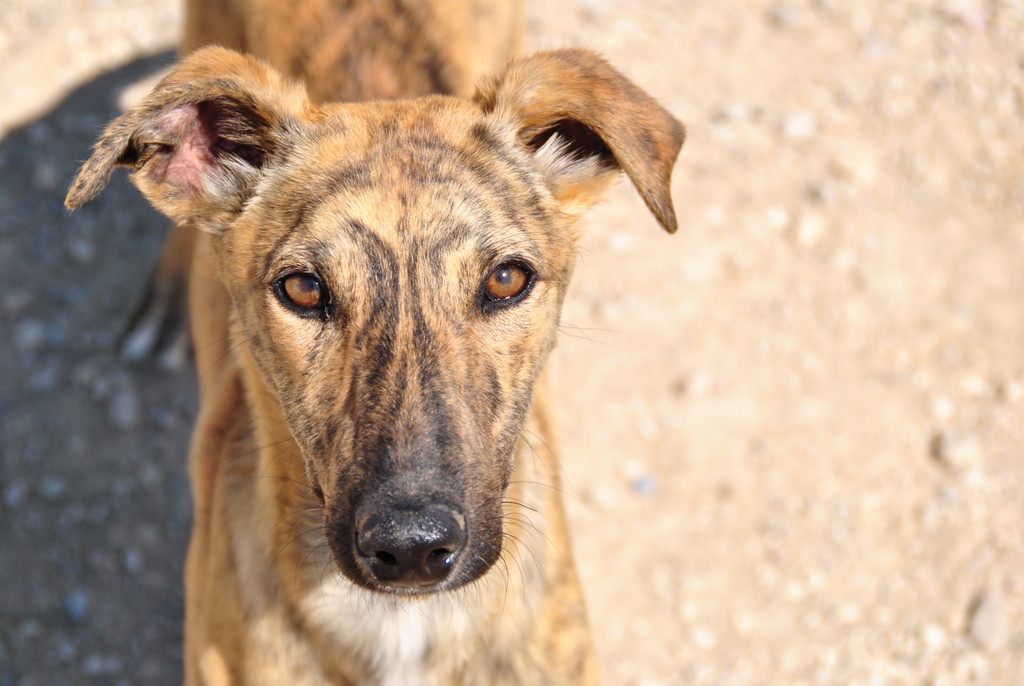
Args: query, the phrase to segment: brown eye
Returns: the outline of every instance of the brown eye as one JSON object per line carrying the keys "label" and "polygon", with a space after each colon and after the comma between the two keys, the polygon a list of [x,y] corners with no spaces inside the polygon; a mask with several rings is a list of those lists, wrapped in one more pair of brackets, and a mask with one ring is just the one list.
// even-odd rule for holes
{"label": "brown eye", "polygon": [[516,263],[505,263],[500,265],[491,272],[484,286],[484,297],[486,302],[496,304],[518,302],[517,298],[525,294],[532,282],[533,273],[523,265]]}
{"label": "brown eye", "polygon": [[319,280],[310,274],[296,273],[283,278],[278,283],[278,294],[288,304],[304,312],[317,313],[325,307],[326,303],[325,289]]}

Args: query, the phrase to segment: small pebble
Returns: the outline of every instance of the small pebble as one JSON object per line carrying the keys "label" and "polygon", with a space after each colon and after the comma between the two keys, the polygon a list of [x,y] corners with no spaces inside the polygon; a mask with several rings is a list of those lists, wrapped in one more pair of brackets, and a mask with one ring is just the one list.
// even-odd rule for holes
{"label": "small pebble", "polygon": [[31,618],[20,623],[15,630],[15,639],[19,641],[30,641],[39,637],[43,631],[43,625],[37,620]]}
{"label": "small pebble", "polygon": [[46,343],[53,346],[60,346],[67,342],[69,334],[70,328],[68,323],[64,317],[58,316],[56,319],[50,322],[46,329]]}
{"label": "small pebble", "polygon": [[769,228],[774,231],[781,232],[785,230],[792,222],[792,216],[789,211],[782,207],[772,207],[767,210],[766,215],[766,220]]}
{"label": "small pebble", "polygon": [[40,481],[38,487],[39,493],[44,499],[51,500],[57,500],[61,498],[66,491],[66,482],[61,478],[51,475],[46,475]]}
{"label": "small pebble", "polygon": [[938,420],[943,421],[949,420],[955,412],[955,407],[953,403],[948,397],[940,395],[932,399],[931,406],[932,415]]}
{"label": "small pebble", "polygon": [[17,510],[24,502],[27,489],[24,481],[12,481],[4,490],[3,497],[5,506],[12,510]]}
{"label": "small pebble", "polygon": [[874,184],[878,176],[878,166],[877,155],[868,142],[858,141],[841,145],[835,157],[831,160],[830,169],[832,176],[839,180],[849,182],[862,187],[868,187]]}
{"label": "small pebble", "polygon": [[64,180],[61,167],[49,160],[42,160],[37,163],[34,171],[33,178],[34,183],[39,190],[52,192],[58,188]]}
{"label": "small pebble", "polygon": [[713,393],[716,389],[717,380],[714,374],[707,370],[696,370],[690,375],[687,391],[695,397],[704,397]]}
{"label": "small pebble", "polygon": [[704,650],[710,650],[714,648],[717,642],[715,635],[710,629],[704,626],[697,626],[692,633],[692,639],[694,644],[698,647]]}
{"label": "small pebble", "polygon": [[26,353],[35,351],[45,342],[47,335],[46,325],[42,321],[35,319],[30,319],[20,322],[14,329],[13,341],[16,348],[20,351]]}
{"label": "small pebble", "polygon": [[83,589],[75,589],[64,598],[64,610],[70,620],[76,624],[82,624],[89,617],[91,602],[88,593]]}
{"label": "small pebble", "polygon": [[668,390],[671,395],[679,397],[685,396],[689,390],[689,379],[684,375],[679,375],[672,379],[669,384]]}
{"label": "small pebble", "polygon": [[1006,612],[1005,601],[1001,593],[996,590],[983,590],[976,595],[968,610],[967,634],[981,647],[990,650],[998,649],[1003,642],[1005,630],[1005,616]]}
{"label": "small pebble", "polygon": [[41,365],[37,371],[28,378],[27,386],[33,390],[42,392],[51,391],[57,386],[60,371],[58,363],[54,360],[50,360]]}
{"label": "small pebble", "polygon": [[73,433],[68,436],[67,445],[67,455],[82,456],[89,450],[89,443],[85,437],[78,433]]}
{"label": "small pebble", "polygon": [[972,373],[964,378],[961,385],[965,393],[975,398],[979,398],[987,396],[991,393],[992,387],[986,378],[980,374]]}
{"label": "small pebble", "polygon": [[794,5],[788,3],[783,3],[771,9],[770,18],[773,24],[780,28],[790,28],[799,24],[801,19],[801,12],[799,8]]}
{"label": "small pebble", "polygon": [[977,31],[981,31],[987,28],[990,22],[989,11],[980,0],[950,0],[945,3],[943,8],[948,17],[962,24],[967,28]]}
{"label": "small pebble", "polygon": [[92,387],[100,376],[102,372],[96,364],[92,361],[87,361],[75,367],[71,373],[71,379],[73,383],[81,386]]}
{"label": "small pebble", "polygon": [[810,248],[819,243],[826,233],[827,225],[826,219],[821,213],[813,211],[806,211],[802,215],[796,229],[796,239],[799,245],[805,248]]}
{"label": "small pebble", "polygon": [[81,669],[83,675],[93,677],[101,675],[106,672],[106,660],[100,655],[93,654],[86,656],[82,662]]}
{"label": "small pebble", "polygon": [[980,447],[976,438],[970,435],[957,436],[944,431],[940,431],[931,436],[930,455],[940,465],[948,469],[959,470],[978,463],[981,455]]}
{"label": "small pebble", "polygon": [[756,117],[756,109],[745,103],[729,103],[719,108],[715,114],[716,118],[724,121],[728,120],[739,121],[750,120]]}
{"label": "small pebble", "polygon": [[619,499],[614,490],[603,486],[597,486],[590,491],[589,495],[592,502],[599,507],[610,509],[617,507],[619,503]]}
{"label": "small pebble", "polygon": [[611,252],[618,253],[628,252],[633,246],[635,242],[634,236],[631,233],[619,232],[610,235],[608,242]]}
{"label": "small pebble", "polygon": [[633,480],[631,484],[632,490],[638,495],[645,497],[650,497],[656,494],[659,489],[659,483],[656,477],[649,475],[645,475]]}
{"label": "small pebble", "polygon": [[53,653],[56,660],[62,664],[66,664],[74,660],[77,656],[77,648],[74,642],[65,638],[59,638],[54,646]]}
{"label": "small pebble", "polygon": [[924,645],[931,652],[935,652],[944,648],[947,642],[947,635],[944,629],[940,626],[933,623],[928,623],[924,628],[922,636]]}
{"label": "small pebble", "polygon": [[150,410],[147,414],[147,419],[158,428],[165,431],[173,431],[180,428],[177,415],[171,410],[161,407],[157,407]]}
{"label": "small pebble", "polygon": [[788,138],[795,140],[805,140],[814,136],[817,132],[818,121],[814,113],[807,111],[795,111],[785,116],[782,123],[782,132]]}
{"label": "small pebble", "polygon": [[95,245],[90,241],[82,237],[73,237],[67,241],[66,246],[69,254],[74,260],[80,264],[89,264],[95,259],[96,253]]}
{"label": "small pebble", "polygon": [[1007,381],[1000,385],[999,392],[999,397],[1005,402],[1012,404],[1021,403],[1024,399],[1024,383],[1013,381]]}
{"label": "small pebble", "polygon": [[138,423],[140,413],[139,400],[133,388],[128,385],[114,392],[110,399],[108,407],[107,417],[112,426],[118,429],[125,430],[132,428]]}
{"label": "small pebble", "polygon": [[124,554],[124,567],[127,572],[133,575],[136,575],[141,572],[143,566],[141,553],[136,548],[128,548]]}
{"label": "small pebble", "polygon": [[0,301],[0,307],[8,314],[17,314],[21,312],[29,306],[33,299],[33,293],[28,290],[19,290],[6,293]]}
{"label": "small pebble", "polygon": [[802,191],[803,198],[813,203],[824,204],[828,204],[835,200],[836,193],[835,184],[826,179],[821,181],[809,181],[804,184]]}

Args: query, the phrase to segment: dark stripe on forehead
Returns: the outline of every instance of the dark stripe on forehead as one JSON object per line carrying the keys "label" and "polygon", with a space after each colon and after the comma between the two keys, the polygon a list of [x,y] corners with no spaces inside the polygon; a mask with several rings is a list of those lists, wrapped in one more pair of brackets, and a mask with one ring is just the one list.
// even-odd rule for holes
{"label": "dark stripe on forehead", "polygon": [[419,254],[418,245],[410,250],[406,263],[406,274],[407,294],[405,295],[407,310],[410,314],[414,323],[413,338],[414,348],[423,366],[427,364],[436,365],[436,334],[427,321],[418,272]]}
{"label": "dark stripe on forehead", "polygon": [[374,184],[368,159],[355,163],[347,162],[338,164],[322,170],[312,172],[313,178],[307,179],[302,189],[292,189],[289,195],[291,207],[289,215],[290,224],[297,227],[303,224],[325,204],[341,193],[351,193],[373,188]]}
{"label": "dark stripe on forehead", "polygon": [[[459,452],[456,443],[452,411],[444,392],[450,372],[446,375],[437,332],[430,324],[427,317],[427,304],[424,299],[424,291],[427,298],[431,297],[432,284],[428,283],[425,289],[421,287],[419,268],[419,250],[415,249],[410,252],[406,265],[408,281],[408,306],[414,322],[413,351],[418,362],[417,379],[423,402],[423,421],[427,426],[433,447],[445,462]],[[448,355],[457,354],[459,350],[447,350]]]}
{"label": "dark stripe on forehead", "polygon": [[471,138],[478,143],[490,154],[499,155],[503,153],[504,146],[491,129],[485,124],[478,122],[471,127],[470,132]]}
{"label": "dark stripe on forehead", "polygon": [[397,302],[399,262],[396,252],[374,231],[358,220],[350,220],[345,226],[346,233],[363,252],[367,259],[369,281],[367,285],[374,302],[374,311],[379,312],[386,308],[389,302],[393,303]]}
{"label": "dark stripe on forehead", "polygon": [[[394,251],[375,233],[360,222],[352,221],[346,227],[347,233],[364,252],[369,269],[364,295],[369,303],[365,321],[359,323],[354,342],[356,353],[362,363],[354,378],[355,390],[359,396],[357,401],[363,404],[368,416],[373,417],[377,413],[389,379],[396,378],[389,372],[396,360],[397,333],[400,322],[399,295],[399,261]],[[399,379],[400,383],[404,384],[404,379]]]}
{"label": "dark stripe on forehead", "polygon": [[523,169],[521,160],[510,147],[502,142],[486,124],[477,123],[470,130],[470,136],[483,150],[486,155],[498,160],[506,167],[516,171],[518,180],[522,183],[525,203],[531,218],[541,223],[543,228],[547,228],[546,215],[543,210],[541,199]]}
{"label": "dark stripe on forehead", "polygon": [[[494,197],[508,220],[521,225],[524,215],[544,225],[546,217],[540,197],[532,186],[526,171],[521,168],[518,160],[507,154],[494,155],[502,168],[498,169],[491,163],[483,160],[473,151],[434,139],[413,135],[396,141],[393,146],[404,152],[417,151],[433,153],[429,158],[432,164],[428,168],[442,170],[441,163],[447,162],[442,174],[435,176],[420,174],[410,178],[416,182],[441,182],[458,186],[464,184],[464,180],[450,174],[455,171],[466,171],[481,185],[495,192]],[[376,155],[385,155],[390,159],[396,154],[390,150],[382,150]]]}

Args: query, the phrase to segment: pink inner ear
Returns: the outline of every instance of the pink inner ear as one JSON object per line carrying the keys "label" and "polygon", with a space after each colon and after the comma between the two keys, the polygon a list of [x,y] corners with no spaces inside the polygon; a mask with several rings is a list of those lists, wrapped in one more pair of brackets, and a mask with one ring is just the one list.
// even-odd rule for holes
{"label": "pink inner ear", "polygon": [[159,126],[179,140],[176,145],[161,175],[161,180],[176,186],[189,193],[198,194],[204,190],[203,179],[215,171],[218,163],[212,151],[216,143],[216,135],[204,125],[200,117],[199,106],[187,103],[172,110],[161,119]]}

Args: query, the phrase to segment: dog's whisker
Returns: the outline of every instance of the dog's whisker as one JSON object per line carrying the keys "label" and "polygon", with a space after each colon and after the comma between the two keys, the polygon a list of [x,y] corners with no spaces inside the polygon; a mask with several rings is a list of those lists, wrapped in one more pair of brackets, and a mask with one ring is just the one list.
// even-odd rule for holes
{"label": "dog's whisker", "polygon": [[[566,483],[569,487],[569,491],[560,487],[550,486],[564,497],[571,498],[577,502],[581,502],[579,497],[571,490],[572,486],[572,482],[568,474],[565,470],[559,458],[546,439],[540,436],[528,428],[524,428],[523,434],[528,435],[539,441],[544,448],[550,460],[540,460],[550,480],[556,476],[551,473],[551,465],[553,465],[557,474],[559,484]],[[528,441],[524,441],[533,450],[537,449]]]}
{"label": "dog's whisker", "polygon": [[263,445],[249,450],[239,452],[238,454],[231,457],[228,461],[228,463],[232,463],[266,452],[279,445],[291,443],[290,439],[282,439],[272,443]]}
{"label": "dog's whisker", "polygon": [[275,553],[275,559],[279,558],[286,550],[290,546],[295,543],[300,539],[312,533],[323,533],[323,526],[315,526],[297,533],[293,535],[284,542]]}
{"label": "dog's whisker", "polygon": [[560,486],[542,481],[532,480],[516,480],[510,482],[510,485],[515,484],[519,484],[539,487],[548,489],[553,491],[564,497],[579,500],[574,494],[564,489]]}
{"label": "dog's whisker", "polygon": [[[531,505],[520,499],[510,498],[512,497],[507,497],[503,500],[503,504],[513,505],[513,506],[526,509],[535,512],[540,512],[537,508]],[[513,483],[524,483],[522,482],[510,482]]]}
{"label": "dog's whisker", "polygon": [[244,335],[238,332],[230,331],[227,335],[208,342],[204,345],[197,348],[196,352],[204,352],[215,346],[237,339],[238,343],[244,342]]}
{"label": "dog's whisker", "polygon": [[[575,333],[567,329],[564,325],[560,325],[559,330],[560,335],[575,339],[580,340],[614,350],[625,351],[631,348],[605,340],[600,340],[590,335],[583,333]],[[574,329],[574,331],[586,331],[589,329]],[[597,331],[609,331],[611,330],[591,329]]]}
{"label": "dog's whisker", "polygon": [[[235,351],[241,346],[245,344],[245,339],[240,337],[239,340],[232,345],[228,346],[222,354],[208,364],[205,368],[197,370],[200,379],[205,380],[209,374],[213,373],[217,368],[221,366],[224,361],[230,358]],[[213,346],[204,346],[206,348]],[[229,338],[225,340],[230,340],[230,336]]]}

